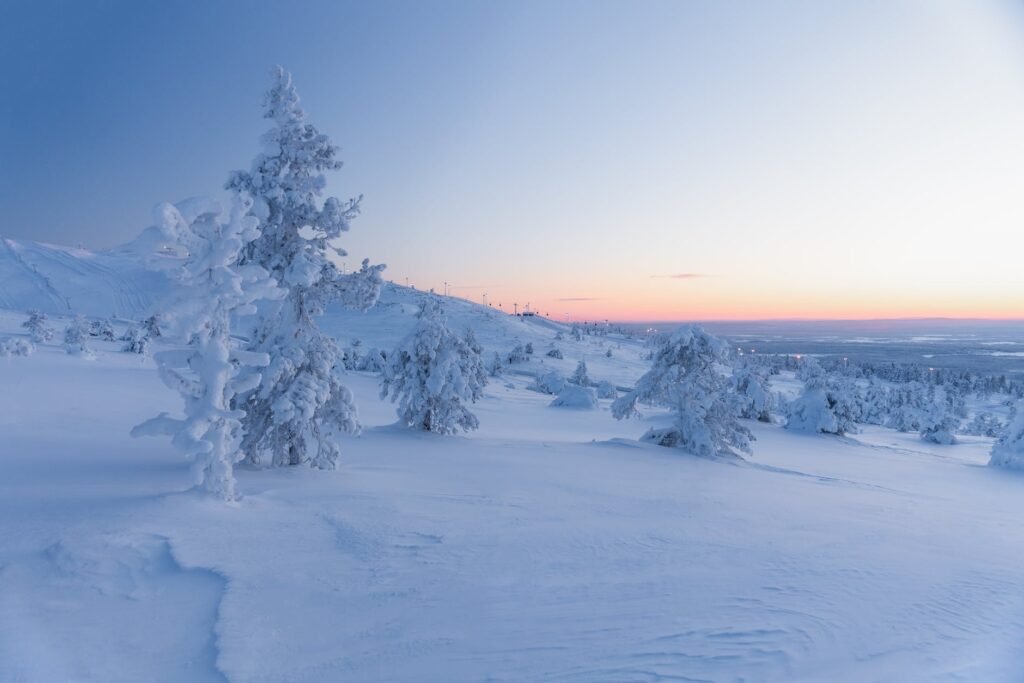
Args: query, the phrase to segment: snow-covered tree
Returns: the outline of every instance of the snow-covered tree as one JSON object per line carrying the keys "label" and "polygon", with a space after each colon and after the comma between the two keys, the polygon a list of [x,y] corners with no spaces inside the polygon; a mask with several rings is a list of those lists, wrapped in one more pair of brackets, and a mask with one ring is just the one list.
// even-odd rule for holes
{"label": "snow-covered tree", "polygon": [[529,360],[522,344],[517,344],[507,355],[506,359],[508,364],[520,363]]}
{"label": "snow-covered tree", "polygon": [[122,347],[122,352],[134,353],[143,355],[148,354],[151,342],[152,341],[144,326],[131,325],[121,338],[124,343]]}
{"label": "snow-covered tree", "polygon": [[1018,470],[1024,469],[1024,400],[1017,403],[1006,429],[992,449],[989,465]]}
{"label": "snow-covered tree", "polygon": [[47,316],[43,313],[37,310],[28,311],[29,318],[22,325],[29,333],[33,342],[39,344],[46,343],[52,340],[54,335],[54,330],[47,325]]}
{"label": "snow-covered tree", "polygon": [[774,407],[774,398],[768,387],[768,381],[764,374],[764,367],[745,362],[737,365],[732,375],[732,389],[739,398],[741,416],[748,419],[754,419],[767,423],[771,423],[771,411]]}
{"label": "snow-covered tree", "polygon": [[91,349],[88,344],[88,337],[89,325],[83,316],[75,316],[65,328],[63,337],[64,347],[67,353],[73,355],[78,355],[87,358],[92,358],[93,356]]}
{"label": "snow-covered tree", "polygon": [[89,335],[98,338],[102,341],[114,341],[115,339],[114,330],[112,324],[107,320],[93,320],[89,326]]}
{"label": "snow-covered tree", "polygon": [[220,222],[220,209],[211,201],[191,200],[175,206],[163,204],[156,209],[157,226],[170,242],[182,246],[189,256],[177,273],[176,301],[169,304],[169,332],[185,347],[154,354],[162,381],[184,398],[184,418],[173,418],[164,413],[133,428],[132,436],[171,436],[173,444],[192,458],[195,483],[225,500],[236,499],[233,465],[244,457],[241,449],[243,412],[231,405],[236,393],[250,389],[261,379],[258,372],[243,373],[243,369],[264,367],[270,361],[266,354],[233,349],[231,343],[231,323],[233,316],[249,313],[255,301],[281,294],[261,267],[236,265],[241,249],[258,236],[257,219],[245,216],[250,204],[238,198],[227,223]]}
{"label": "snow-covered tree", "polygon": [[566,379],[556,371],[548,371],[548,372],[537,375],[534,380],[527,388],[541,393],[552,394],[557,394],[563,390],[567,383]]}
{"label": "snow-covered tree", "polygon": [[820,374],[808,374],[803,393],[789,404],[786,428],[791,430],[815,433],[827,433],[840,435],[857,431],[856,420],[856,396],[854,384],[842,378],[830,377]]}
{"label": "snow-covered tree", "polygon": [[265,101],[264,116],[275,124],[264,136],[265,152],[256,157],[249,171],[233,172],[226,187],[252,199],[251,215],[259,219],[261,234],[243,248],[240,263],[261,266],[288,295],[281,301],[261,304],[250,333],[249,351],[265,353],[271,358],[260,385],[236,397],[236,406],[245,410],[243,451],[251,464],[295,465],[305,463],[322,468],[334,468],[340,455],[336,437],[338,432],[356,432],[359,427],[353,396],[340,379],[341,354],[334,340],[320,331],[315,320],[332,301],[362,311],[376,303],[383,283],[380,274],[384,266],[371,266],[365,260],[360,270],[343,275],[334,263],[346,253],[335,243],[359,212],[360,198],[343,201],[335,197],[322,198],[326,183],[325,174],[342,166],[331,140],[306,121],[290,75],[279,67]]}
{"label": "snow-covered tree", "polygon": [[160,314],[156,313],[146,318],[142,323],[143,329],[147,336],[153,339],[162,337],[162,326],[164,322]]}
{"label": "snow-covered tree", "polygon": [[596,391],[599,398],[617,398],[618,394],[616,387],[611,383],[605,380],[600,380],[595,387]]}
{"label": "snow-covered tree", "polygon": [[368,372],[378,373],[382,372],[386,362],[386,354],[378,348],[372,347],[367,353],[360,357],[357,369],[361,371]]}
{"label": "snow-covered tree", "polygon": [[562,351],[556,348],[553,348],[546,353],[547,356],[552,358],[559,359],[563,359],[564,357]]}
{"label": "snow-covered tree", "polygon": [[864,424],[880,425],[885,424],[888,416],[889,392],[885,385],[875,378],[872,378],[861,396],[860,404],[861,420]]}
{"label": "snow-covered tree", "polygon": [[954,431],[959,426],[959,420],[954,414],[946,393],[942,388],[935,388],[922,411],[919,426],[921,438],[926,441],[941,444],[952,444],[956,442]]}
{"label": "snow-covered tree", "polygon": [[533,342],[529,342],[525,345],[524,349],[526,354],[529,355],[533,355],[534,353],[534,347],[532,343]]}
{"label": "snow-covered tree", "polygon": [[504,373],[505,362],[499,355],[497,352],[493,352],[492,357],[488,363],[486,368],[490,376],[495,377],[501,377]]}
{"label": "snow-covered tree", "polygon": [[917,381],[912,381],[894,385],[889,393],[888,419],[885,426],[904,432],[919,431],[927,392],[923,384]]}
{"label": "snow-covered tree", "polygon": [[674,411],[674,425],[664,429],[650,429],[643,439],[665,446],[676,447],[700,456],[736,455],[736,451],[750,452],[751,433],[739,420],[739,404],[731,390],[723,368],[729,363],[728,345],[695,325],[684,327],[662,340],[654,351],[652,368],[638,380],[633,390],[616,400],[612,406],[613,416],[620,420],[637,414],[637,402],[661,403]]}
{"label": "snow-covered tree", "polygon": [[1001,421],[994,415],[988,412],[979,412],[961,429],[961,433],[968,435],[975,436],[997,437],[1001,435],[1005,427]]}
{"label": "snow-covered tree", "polygon": [[588,374],[588,369],[584,360],[580,360],[577,365],[573,374],[570,378],[569,382],[578,386],[587,387],[591,385],[591,381]]}
{"label": "snow-covered tree", "polygon": [[444,434],[473,430],[480,426],[476,417],[466,406],[482,397],[486,378],[480,353],[448,328],[438,305],[433,300],[425,300],[421,306],[415,329],[389,356],[383,377],[381,396],[398,403],[398,415],[401,423],[410,428]]}

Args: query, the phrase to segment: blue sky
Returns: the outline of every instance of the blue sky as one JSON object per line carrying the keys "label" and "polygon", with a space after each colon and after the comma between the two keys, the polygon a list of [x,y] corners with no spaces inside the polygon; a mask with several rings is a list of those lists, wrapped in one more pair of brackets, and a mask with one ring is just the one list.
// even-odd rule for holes
{"label": "blue sky", "polygon": [[229,170],[248,166],[265,126],[258,109],[273,64],[292,70],[310,119],[341,145],[345,168],[330,178],[330,191],[344,197],[364,193],[364,212],[345,243],[353,258],[388,263],[391,278],[440,289],[446,279],[458,295],[533,306],[561,318],[869,317],[895,315],[1024,315],[1022,182],[1024,178],[1024,13],[1020,4],[1000,1],[716,2],[27,2],[7,0],[0,9],[0,89],[0,235],[101,248],[127,240],[148,224],[153,204],[219,191]]}

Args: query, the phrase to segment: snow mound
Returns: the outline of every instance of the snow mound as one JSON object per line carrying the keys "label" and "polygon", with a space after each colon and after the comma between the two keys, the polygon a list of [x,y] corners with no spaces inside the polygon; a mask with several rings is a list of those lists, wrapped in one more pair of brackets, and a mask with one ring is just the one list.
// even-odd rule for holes
{"label": "snow mound", "polygon": [[567,384],[558,394],[558,396],[549,404],[553,407],[560,407],[591,410],[597,407],[598,403],[597,393],[593,388]]}

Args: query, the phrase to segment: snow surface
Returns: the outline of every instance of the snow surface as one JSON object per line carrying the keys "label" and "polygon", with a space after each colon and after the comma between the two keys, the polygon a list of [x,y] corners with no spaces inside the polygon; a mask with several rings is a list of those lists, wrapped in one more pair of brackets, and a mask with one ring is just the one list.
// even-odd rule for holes
{"label": "snow surface", "polygon": [[[768,681],[1018,681],[1024,668],[1023,476],[985,467],[992,440],[967,437],[956,447],[924,443],[916,436],[868,426],[854,438],[806,435],[752,422],[754,455],[745,463],[704,460],[636,441],[648,427],[668,425],[669,415],[647,409],[644,420],[614,421],[604,399],[594,411],[550,408],[551,396],[525,389],[538,371],[569,372],[585,356],[592,378],[627,386],[647,368],[639,341],[618,338],[553,341],[558,325],[513,318],[464,302],[448,301],[445,308],[453,330],[470,324],[488,353],[532,340],[538,353],[487,386],[485,399],[473,407],[482,427],[468,436],[446,437],[400,429],[372,374],[353,373],[347,378],[360,406],[365,432],[343,442],[342,466],[335,473],[295,468],[237,472],[242,500],[233,506],[193,493],[187,463],[164,441],[130,439],[129,428],[163,409],[175,414],[180,400],[161,386],[150,359],[117,351],[119,344],[92,340],[96,361],[71,357],[55,343],[39,345],[34,355],[0,360],[0,681]],[[372,347],[388,348],[411,328],[418,293],[389,287],[382,306],[366,314],[331,312],[325,324]],[[23,313],[0,313],[0,334],[19,335]],[[543,357],[552,342],[566,353],[563,361]],[[599,351],[610,342],[617,350],[611,359]]]}

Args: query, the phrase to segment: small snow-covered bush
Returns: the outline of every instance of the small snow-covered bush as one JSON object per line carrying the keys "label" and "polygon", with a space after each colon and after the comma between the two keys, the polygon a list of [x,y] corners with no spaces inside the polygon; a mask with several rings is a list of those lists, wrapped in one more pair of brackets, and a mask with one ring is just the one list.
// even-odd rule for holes
{"label": "small snow-covered bush", "polygon": [[578,409],[595,409],[598,405],[598,398],[595,389],[587,386],[582,386],[574,384],[566,384],[559,392],[556,398],[551,402],[550,406],[555,407],[562,407]]}
{"label": "small snow-covered bush", "polygon": [[37,344],[47,343],[53,339],[54,334],[54,330],[47,325],[47,316],[43,313],[37,310],[28,311],[29,317],[21,326],[28,331],[32,341]]}
{"label": "small snow-covered bush", "polygon": [[142,324],[143,329],[149,338],[160,338],[162,335],[162,326],[165,322],[160,314],[153,314],[144,320]]}
{"label": "small snow-covered bush", "polygon": [[989,465],[1009,469],[1024,470],[1024,401],[1020,401],[1016,404],[1014,412],[1004,432],[992,449]]}
{"label": "small snow-covered bush", "polygon": [[547,394],[558,394],[567,384],[567,380],[556,371],[550,371],[537,376],[534,381],[527,388],[534,391]]}
{"label": "small snow-covered bush", "polygon": [[108,320],[94,320],[89,325],[89,336],[98,338],[102,341],[115,341],[115,336],[113,327]]}
{"label": "small snow-covered bush", "polygon": [[534,353],[534,347],[532,343],[533,342],[529,342],[525,345],[524,350],[527,355],[533,355]]}
{"label": "small snow-covered bush", "polygon": [[357,369],[361,371],[377,373],[382,372],[386,364],[386,353],[374,346],[363,356],[359,359]]}
{"label": "small snow-covered bush", "polygon": [[68,354],[81,356],[85,358],[92,358],[93,354],[88,344],[88,324],[82,316],[76,316],[69,323],[64,332],[63,340],[65,349]]}
{"label": "small snow-covered bush", "polygon": [[729,363],[728,346],[696,325],[690,325],[657,340],[652,367],[636,384],[633,390],[612,403],[612,414],[618,420],[638,414],[636,406],[640,401],[665,405],[674,411],[674,422],[669,428],[651,429],[641,438],[662,446],[675,447],[696,455],[707,457],[723,455],[736,456],[736,451],[749,452],[752,433],[739,422],[739,407],[724,372],[724,366]]}
{"label": "small snow-covered bush", "polygon": [[549,357],[557,359],[563,359],[564,356],[561,350],[555,348],[550,350],[545,354]]}
{"label": "small snow-covered bush", "polygon": [[16,338],[8,338],[0,341],[0,357],[21,356],[28,356],[34,353],[36,347],[31,341],[18,337]]}
{"label": "small snow-covered bush", "polygon": [[610,398],[614,399],[618,396],[618,392],[614,384],[604,380],[602,380],[597,383],[595,387],[598,397],[604,399]]}
{"label": "small snow-covered bush", "polygon": [[406,427],[443,434],[451,434],[460,430],[469,431],[479,427],[478,419],[465,405],[481,399],[487,379],[479,351],[450,331],[445,322],[438,304],[430,299],[422,304],[414,331],[390,354],[384,371],[381,398],[391,397],[392,402],[398,402],[398,417]]}
{"label": "small snow-covered bush", "polygon": [[151,343],[151,339],[145,328],[139,326],[133,325],[129,327],[121,338],[124,343],[121,350],[124,352],[133,353],[144,355],[149,353],[149,348]]}

